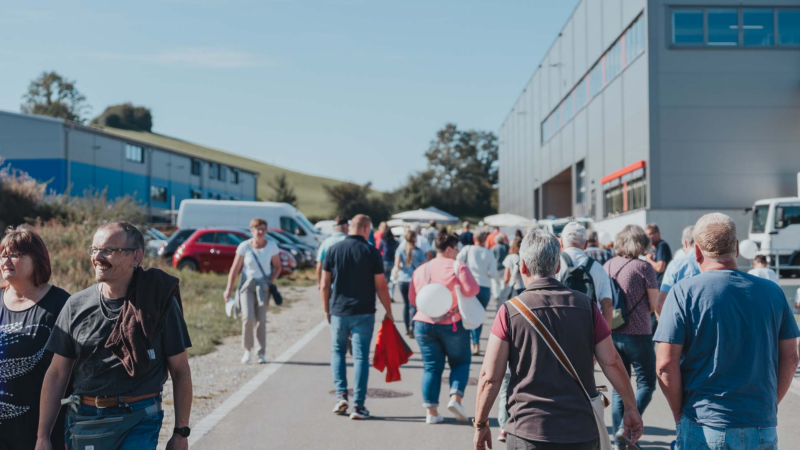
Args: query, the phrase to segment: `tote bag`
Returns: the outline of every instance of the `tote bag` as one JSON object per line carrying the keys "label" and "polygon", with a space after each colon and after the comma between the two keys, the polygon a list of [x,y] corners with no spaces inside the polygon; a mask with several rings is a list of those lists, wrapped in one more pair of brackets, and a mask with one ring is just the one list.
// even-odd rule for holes
{"label": "tote bag", "polygon": [[[463,327],[467,330],[471,330],[476,329],[483,324],[486,318],[486,312],[484,307],[476,297],[467,297],[462,294],[460,286],[457,282],[454,288],[457,296],[459,310],[461,317]],[[457,280],[458,276],[459,261],[454,261],[453,268]]]}

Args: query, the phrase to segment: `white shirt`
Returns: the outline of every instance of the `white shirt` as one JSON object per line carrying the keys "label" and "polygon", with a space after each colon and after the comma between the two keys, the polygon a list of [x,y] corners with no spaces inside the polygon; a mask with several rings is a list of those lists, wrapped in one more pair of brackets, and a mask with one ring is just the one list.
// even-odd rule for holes
{"label": "white shirt", "polygon": [[[271,277],[272,267],[271,263],[272,257],[279,254],[279,249],[276,242],[268,239],[266,247],[258,249],[254,248],[251,244],[251,240],[246,240],[237,247],[236,254],[243,256],[243,275],[248,278],[257,279],[263,278],[265,273],[266,277]],[[264,271],[263,275],[254,256],[257,257]]]}
{"label": "white shirt", "polygon": [[456,259],[466,264],[472,273],[480,287],[491,287],[491,280],[496,276],[497,268],[497,262],[493,252],[485,248],[472,245],[464,247],[458,254]]}
{"label": "white shirt", "polygon": [[754,268],[747,273],[762,278],[768,279],[778,284],[779,280],[777,275],[772,269],[768,268]]}
{"label": "white shirt", "polygon": [[674,253],[673,254],[672,259],[673,261],[679,259],[686,254],[682,246],[680,249],[679,249]]}
{"label": "white shirt", "polygon": [[515,279],[513,286],[514,289],[521,289],[525,288],[520,271],[520,258],[519,254],[508,254],[502,263],[504,267],[510,270],[510,275],[509,282]]}
{"label": "white shirt", "polygon": [[[597,298],[598,306],[601,299],[612,297],[612,291],[611,280],[601,264],[594,260],[589,274],[592,278]],[[589,258],[582,249],[572,247],[563,250],[571,259],[575,266],[582,266],[586,264]],[[563,280],[568,268],[567,264],[562,255],[561,260],[561,267],[559,272],[556,277],[559,281]]]}

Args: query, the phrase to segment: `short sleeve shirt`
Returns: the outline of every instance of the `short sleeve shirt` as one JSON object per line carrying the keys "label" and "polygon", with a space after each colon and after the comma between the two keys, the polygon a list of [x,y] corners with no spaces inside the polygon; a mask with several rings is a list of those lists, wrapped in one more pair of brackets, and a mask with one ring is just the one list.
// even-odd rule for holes
{"label": "short sleeve shirt", "polygon": [[[498,311],[490,331],[492,334],[505,341],[510,341],[507,309],[507,305],[503,304]],[[593,312],[594,316],[594,340],[595,346],[611,335],[611,331],[596,304],[595,303]]]}
{"label": "short sleeve shirt", "polygon": [[374,280],[375,275],[384,274],[383,263],[379,251],[361,236],[351,235],[329,249],[325,257],[322,268],[331,274],[332,279],[331,283],[332,288],[330,304],[330,314],[337,316],[348,316],[364,314],[374,314],[376,310],[376,288]]}
{"label": "short sleeve shirt", "polygon": [[[662,240],[655,246],[654,260],[657,262],[664,261],[668,263],[672,260],[672,253],[670,248],[666,241]],[[660,273],[662,274],[657,274],[657,280],[660,285],[663,280],[664,273]]]}
{"label": "short sleeve shirt", "polygon": [[650,264],[642,260],[625,258],[617,256],[607,262],[604,267],[609,276],[617,282],[625,295],[629,315],[627,324],[613,331],[615,333],[633,335],[652,335],[649,306],[648,289],[658,289],[657,274]]}
{"label": "short sleeve shirt", "polygon": [[[603,268],[601,264],[594,260],[589,272],[593,282],[596,295],[596,301],[598,302],[603,299],[612,297],[612,291],[610,278]],[[588,262],[589,258],[588,254],[578,248],[571,247],[563,250],[571,259],[576,266],[585,266]],[[561,263],[561,269],[555,278],[561,280],[566,274],[568,267],[562,254]]]}
{"label": "short sleeve shirt", "polygon": [[663,292],[669,292],[672,287],[678,282],[684,279],[699,275],[701,271],[694,254],[684,256],[675,259],[669,263],[663,277],[660,290]]}
{"label": "short sleeve shirt", "polygon": [[800,334],[791,309],[781,288],[773,282],[735,270],[714,270],[680,281],[670,291],[664,305],[654,340],[684,346],[681,361],[681,375],[684,393],[683,414],[692,420],[706,426],[725,428],[756,427],[775,427],[777,423],[777,375],[779,364],[778,341],[798,338]]}
{"label": "short sleeve shirt", "polygon": [[323,262],[326,254],[329,249],[334,245],[340,242],[346,238],[348,234],[341,232],[335,232],[332,234],[321,243],[317,251],[317,262]]}
{"label": "short sleeve shirt", "polygon": [[[49,338],[46,349],[63,357],[75,360],[73,371],[73,381],[74,393],[89,396],[135,396],[161,392],[168,375],[168,368],[166,358],[180,354],[192,345],[183,315],[176,299],[172,298],[172,304],[164,318],[160,333],[151,343],[154,356],[147,371],[136,377],[130,377],[121,362],[110,350],[105,348],[105,343],[113,330],[115,322],[105,317],[100,307],[100,295],[97,284],[87,289],[71,296],[64,307]],[[106,299],[114,309],[122,305],[121,299]]]}
{"label": "short sleeve shirt", "polygon": [[509,280],[514,280],[513,288],[517,289],[524,289],[524,283],[521,275],[519,272],[520,258],[519,254],[510,254],[506,256],[503,262],[504,267],[510,270],[511,276]]}
{"label": "short sleeve shirt", "polygon": [[[260,279],[265,276],[270,278],[272,271],[272,266],[271,261],[274,256],[279,254],[279,249],[276,243],[271,240],[267,240],[267,245],[257,250],[252,244],[251,240],[246,240],[237,246],[236,254],[243,256],[243,274],[250,279]],[[259,266],[259,262],[264,271],[263,275]]]}

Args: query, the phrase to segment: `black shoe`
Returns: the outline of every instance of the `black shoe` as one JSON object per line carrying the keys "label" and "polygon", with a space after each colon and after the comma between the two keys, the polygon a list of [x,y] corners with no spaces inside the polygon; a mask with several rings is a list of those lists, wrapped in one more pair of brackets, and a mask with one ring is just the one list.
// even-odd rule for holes
{"label": "black shoe", "polygon": [[336,403],[333,410],[333,413],[339,415],[347,415],[347,410],[349,406],[348,399],[346,395],[340,395],[337,399]]}
{"label": "black shoe", "polygon": [[619,446],[628,450],[640,450],[639,445],[631,444],[629,439],[625,436],[623,430],[619,430],[615,435],[616,440]]}
{"label": "black shoe", "polygon": [[365,407],[356,405],[353,411],[350,416],[350,420],[366,420],[370,418],[370,413]]}

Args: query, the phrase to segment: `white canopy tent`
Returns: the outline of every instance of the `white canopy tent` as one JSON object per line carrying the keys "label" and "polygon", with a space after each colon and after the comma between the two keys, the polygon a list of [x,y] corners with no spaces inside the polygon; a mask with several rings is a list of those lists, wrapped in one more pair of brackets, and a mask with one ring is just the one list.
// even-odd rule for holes
{"label": "white canopy tent", "polygon": [[536,226],[536,221],[522,216],[506,213],[502,214],[498,214],[485,217],[483,221],[486,225],[494,227],[524,228],[532,228]]}
{"label": "white canopy tent", "polygon": [[401,220],[405,223],[411,223],[415,222],[426,223],[432,220],[441,224],[452,224],[458,222],[458,218],[440,210],[417,209],[419,210],[407,211],[393,215],[392,218]]}

